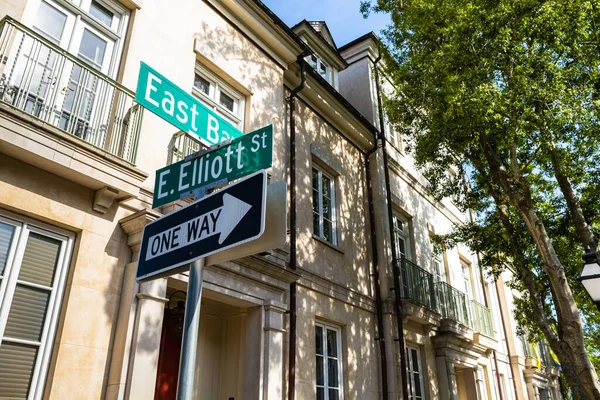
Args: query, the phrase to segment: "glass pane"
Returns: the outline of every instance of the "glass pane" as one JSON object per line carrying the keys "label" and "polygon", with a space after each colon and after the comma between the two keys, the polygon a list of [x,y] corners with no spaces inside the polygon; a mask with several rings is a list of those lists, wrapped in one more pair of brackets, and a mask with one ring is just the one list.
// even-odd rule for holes
{"label": "glass pane", "polygon": [[324,384],[324,375],[323,360],[324,362],[323,356],[317,355],[316,358],[316,379],[317,385],[323,386]]}
{"label": "glass pane", "polygon": [[334,359],[328,358],[328,386],[331,387],[336,387],[336,389],[339,385],[338,378],[338,360]]}
{"label": "glass pane", "polygon": [[327,176],[323,175],[323,196],[330,198],[331,198],[331,180]]}
{"label": "glass pane", "polygon": [[412,366],[412,370],[416,372],[419,372],[418,358],[418,354],[416,349],[409,349],[410,353],[411,351]]}
{"label": "glass pane", "polygon": [[11,338],[35,341],[40,341],[49,298],[49,292],[24,286],[17,284],[9,313],[4,335]]}
{"label": "glass pane", "polygon": [[398,249],[400,254],[398,254],[398,256],[403,255],[406,257],[406,248],[404,239],[400,237],[397,237]]}
{"label": "glass pane", "polygon": [[319,71],[320,75],[324,78],[327,79],[327,66],[322,63],[321,63]]}
{"label": "glass pane", "polygon": [[209,95],[210,86],[210,82],[208,80],[197,74],[195,76],[194,86],[207,95]]}
{"label": "glass pane", "polygon": [[317,213],[319,213],[319,196],[318,191],[313,189],[313,211]]}
{"label": "glass pane", "polygon": [[324,388],[320,387],[322,388],[317,388],[317,400],[325,400],[324,389]]}
{"label": "glass pane", "polygon": [[319,219],[320,221],[319,215],[318,213],[314,213],[313,211],[313,233],[318,236],[320,236],[320,224]]}
{"label": "glass pane", "polygon": [[94,64],[100,69],[103,63],[107,45],[106,41],[97,35],[93,33],[87,29],[84,30],[79,50],[79,55],[83,57],[88,61]]}
{"label": "glass pane", "polygon": [[100,4],[92,0],[90,7],[90,14],[95,17],[101,22],[107,26],[111,27],[114,14],[106,8]]}
{"label": "glass pane", "polygon": [[0,276],[3,275],[6,265],[8,257],[8,253],[10,249],[15,229],[13,226],[6,224],[0,222]]}
{"label": "glass pane", "polygon": [[220,92],[220,97],[219,101],[221,105],[225,107],[227,109],[233,112],[234,110],[234,99],[222,92]]}
{"label": "glass pane", "polygon": [[332,236],[332,225],[330,221],[324,220],[323,223],[323,238],[329,242],[333,243]]}
{"label": "glass pane", "polygon": [[37,347],[11,343],[4,341],[0,347],[0,399],[8,399],[23,400],[27,398],[29,388],[35,362]]}
{"label": "glass pane", "polygon": [[318,172],[317,170],[313,168],[312,171],[312,179],[313,189],[318,191]]}
{"label": "glass pane", "polygon": [[333,330],[327,329],[327,355],[331,357],[337,357],[337,332]]}
{"label": "glass pane", "polygon": [[415,373],[413,374],[414,382],[414,389],[416,396],[417,397],[421,397],[422,393],[421,392],[421,387],[419,373]]}
{"label": "glass pane", "polygon": [[322,209],[323,217],[326,219],[330,220],[332,219],[331,210],[331,200],[325,197],[323,197],[322,202]]}
{"label": "glass pane", "polygon": [[327,400],[338,400],[339,398],[339,390],[337,389],[330,389],[328,390],[329,394],[329,399]]}
{"label": "glass pane", "polygon": [[316,354],[322,355],[324,354],[323,349],[323,328],[320,326],[316,326],[315,335],[316,350]]}
{"label": "glass pane", "polygon": [[29,236],[20,270],[18,279],[24,281],[50,287],[52,286],[58,258],[61,242],[55,239],[49,238],[32,232]]}
{"label": "glass pane", "polygon": [[56,43],[60,41],[67,19],[67,15],[61,12],[47,3],[45,2],[41,2],[37,12],[36,21],[34,25],[38,30],[45,34]]}
{"label": "glass pane", "polygon": [[317,68],[317,57],[315,55],[311,55],[311,64],[312,68],[316,70]]}

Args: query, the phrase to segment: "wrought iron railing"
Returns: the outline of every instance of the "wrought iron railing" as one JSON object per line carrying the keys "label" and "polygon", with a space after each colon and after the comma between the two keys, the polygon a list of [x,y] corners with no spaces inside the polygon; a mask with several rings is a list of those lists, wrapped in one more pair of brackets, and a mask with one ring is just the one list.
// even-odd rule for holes
{"label": "wrought iron railing", "polygon": [[473,321],[474,326],[473,327],[474,330],[491,338],[494,338],[494,333],[491,312],[489,308],[481,304],[476,301],[472,301]]}
{"label": "wrought iron railing", "polygon": [[200,142],[198,138],[191,135],[182,131],[179,131],[173,135],[171,141],[170,146],[169,163],[174,163],[182,160],[189,155],[199,151],[206,147]]}
{"label": "wrought iron railing", "polygon": [[0,101],[41,120],[131,163],[135,163],[143,110],[135,101],[135,94],[99,71],[10,17],[5,17],[0,23]]}
{"label": "wrought iron railing", "polygon": [[435,290],[438,301],[438,311],[442,316],[442,318],[447,318],[467,326],[472,327],[472,322],[470,304],[466,294],[444,282],[439,282],[435,284]]}
{"label": "wrought iron railing", "polygon": [[401,289],[401,295],[403,299],[407,299],[417,303],[424,307],[434,311],[436,310],[436,298],[434,290],[434,280],[432,274],[421,268],[404,257],[399,260],[400,269]]}

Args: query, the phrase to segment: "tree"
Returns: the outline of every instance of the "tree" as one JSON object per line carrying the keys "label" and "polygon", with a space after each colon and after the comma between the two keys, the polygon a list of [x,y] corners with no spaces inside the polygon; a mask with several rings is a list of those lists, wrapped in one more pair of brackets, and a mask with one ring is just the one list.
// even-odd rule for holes
{"label": "tree", "polygon": [[[581,255],[585,247],[599,255],[597,229],[600,224],[600,33],[596,24],[600,22],[600,11],[594,0],[375,0],[361,3],[365,16],[370,11],[391,13],[392,23],[384,32],[384,40],[388,46],[388,74],[398,91],[385,103],[389,119],[405,137],[418,165],[425,166],[431,192],[440,198],[450,196],[461,208],[474,210],[477,217],[473,223],[458,228],[444,239],[464,242],[483,255],[482,266],[495,273],[510,267],[514,272],[513,286],[523,294],[517,305],[517,317],[520,327],[531,338],[543,336],[558,357],[567,381],[577,398],[600,399],[600,387],[595,369],[586,350],[597,351],[598,337],[590,328],[597,327],[600,316],[575,279],[582,266]],[[446,173],[450,165],[458,168],[467,181]]]}

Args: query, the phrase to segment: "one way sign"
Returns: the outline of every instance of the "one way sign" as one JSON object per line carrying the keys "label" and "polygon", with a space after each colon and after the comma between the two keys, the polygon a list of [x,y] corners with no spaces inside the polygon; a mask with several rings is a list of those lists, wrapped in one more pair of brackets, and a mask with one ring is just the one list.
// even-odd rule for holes
{"label": "one way sign", "polygon": [[266,172],[263,170],[208,196],[188,206],[148,224],[144,229],[136,279],[142,281],[176,273],[188,269],[188,264],[198,259],[230,248],[260,237],[264,230],[266,199]]}

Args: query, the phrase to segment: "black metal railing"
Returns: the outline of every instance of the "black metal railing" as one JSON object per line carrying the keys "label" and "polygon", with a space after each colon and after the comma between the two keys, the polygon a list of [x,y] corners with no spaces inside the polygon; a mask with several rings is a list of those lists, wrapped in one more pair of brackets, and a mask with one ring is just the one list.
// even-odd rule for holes
{"label": "black metal railing", "polygon": [[101,72],[10,17],[6,17],[0,21],[0,101],[60,129],[65,132],[133,164],[135,161],[143,112],[143,108],[135,102],[135,94]]}
{"label": "black metal railing", "polygon": [[400,269],[401,287],[401,297],[412,301],[435,312],[437,303],[434,289],[434,279],[432,274],[421,268],[404,257],[399,260]]}

